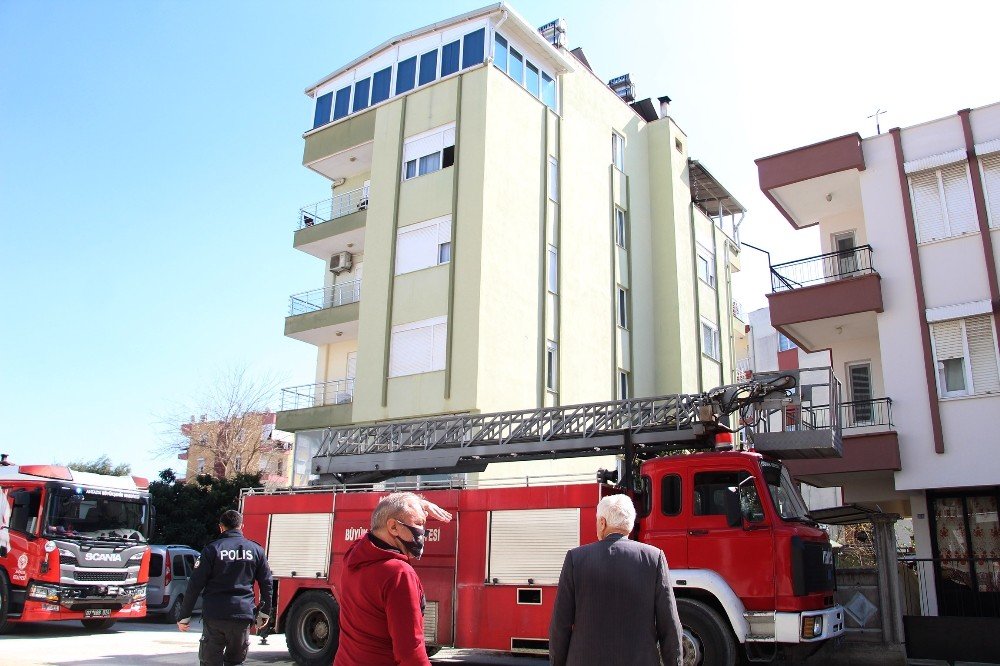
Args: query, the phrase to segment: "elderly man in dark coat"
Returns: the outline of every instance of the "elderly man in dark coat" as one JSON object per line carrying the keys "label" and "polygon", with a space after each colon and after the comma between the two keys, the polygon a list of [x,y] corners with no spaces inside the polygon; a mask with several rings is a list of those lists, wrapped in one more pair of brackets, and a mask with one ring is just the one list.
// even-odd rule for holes
{"label": "elderly man in dark coat", "polygon": [[563,565],[550,627],[550,661],[555,666],[584,666],[598,664],[605,666],[661,666],[678,666],[682,664],[681,627],[664,554],[660,549],[627,539],[634,525],[636,513],[631,499],[623,494],[602,498],[597,508],[597,529],[598,541],[569,551]]}

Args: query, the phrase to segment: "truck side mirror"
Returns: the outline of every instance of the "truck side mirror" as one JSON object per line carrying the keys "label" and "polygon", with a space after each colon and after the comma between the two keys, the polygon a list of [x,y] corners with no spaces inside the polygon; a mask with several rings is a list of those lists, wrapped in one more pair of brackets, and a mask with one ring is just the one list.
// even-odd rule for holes
{"label": "truck side mirror", "polygon": [[32,491],[21,489],[9,493],[12,507],[9,525],[9,529],[28,534],[34,531],[34,523],[40,507],[41,494],[38,490]]}
{"label": "truck side mirror", "polygon": [[739,490],[736,486],[725,489],[724,501],[727,524],[731,527],[743,527],[743,514],[739,494]]}

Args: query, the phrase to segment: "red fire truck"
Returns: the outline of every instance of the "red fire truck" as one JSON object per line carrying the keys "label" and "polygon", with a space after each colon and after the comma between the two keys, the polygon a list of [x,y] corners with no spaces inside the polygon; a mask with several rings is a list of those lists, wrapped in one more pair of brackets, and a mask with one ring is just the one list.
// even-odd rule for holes
{"label": "red fire truck", "polygon": [[95,631],[107,630],[120,618],[145,617],[149,558],[147,539],[150,533],[151,506],[147,480],[139,477],[113,476],[81,472],[55,465],[18,465],[8,462],[6,453],[0,459],[0,634],[12,623],[79,619],[85,627]]}
{"label": "red fire truck", "polygon": [[[275,576],[276,609],[274,631],[283,631],[297,664],[330,664],[338,643],[338,590],[343,557],[351,543],[367,534],[372,509],[386,491],[414,489],[455,515],[453,522],[431,526],[423,558],[415,563],[428,599],[424,628],[429,649],[444,646],[546,654],[549,619],[566,550],[595,540],[596,504],[607,493],[629,493],[637,506],[638,520],[633,538],[661,547],[667,555],[684,631],[685,663],[729,666],[739,662],[743,651],[750,660],[769,661],[781,653],[799,660],[844,631],[843,608],[833,603],[834,569],[829,536],[809,519],[806,507],[779,457],[838,456],[841,446],[836,404],[840,389],[828,369],[818,373],[824,381],[804,384],[812,370],[799,370],[699,394],[348,427],[327,431],[313,460],[313,471],[334,485],[282,490],[245,490],[242,499],[246,535],[265,545]],[[483,481],[473,487],[454,478],[390,482],[395,477],[476,471],[491,462],[605,454],[620,454],[618,470],[600,472],[584,481],[560,477]],[[749,435],[736,451],[725,416],[736,412]]]}

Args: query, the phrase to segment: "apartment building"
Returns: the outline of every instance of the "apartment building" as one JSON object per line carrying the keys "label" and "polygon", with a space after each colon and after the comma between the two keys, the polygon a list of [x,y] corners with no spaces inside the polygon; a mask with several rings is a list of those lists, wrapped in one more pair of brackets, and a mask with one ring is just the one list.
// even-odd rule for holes
{"label": "apartment building", "polygon": [[[739,270],[738,228],[745,210],[700,162],[689,158],[689,138],[667,113],[669,98],[637,100],[628,74],[606,82],[593,71],[581,49],[567,50],[563,20],[537,29],[502,2],[391,38],[311,85],[306,91],[316,106],[311,128],[306,131],[303,165],[324,178],[333,196],[301,209],[293,247],[318,259],[314,288],[292,296],[284,334],[317,347],[316,374],[311,384],[285,389],[277,426],[297,434],[297,473],[308,475],[308,459],[328,427],[450,414],[496,412],[698,390],[726,383],[734,376],[733,336],[745,328],[731,310],[732,275]],[[500,475],[525,473],[527,463],[506,463]],[[544,464],[556,472],[570,467]]]}
{"label": "apartment building", "polygon": [[262,484],[266,487],[289,487],[292,475],[293,435],[275,429],[276,417],[275,413],[249,413],[232,418],[226,423],[203,416],[197,421],[193,415],[189,422],[181,425],[181,433],[187,440],[186,448],[178,455],[178,459],[186,463],[184,479],[190,480],[201,474],[210,474],[219,478],[231,477],[237,474],[252,474],[260,472]]}
{"label": "apartment building", "polygon": [[796,230],[818,224],[823,253],[771,267],[770,322],[783,337],[807,353],[826,350],[844,387],[840,415],[845,427],[842,459],[792,461],[788,465],[797,478],[813,485],[842,488],[843,501],[911,517],[918,559],[913,579],[920,589],[909,614],[952,616],[995,614],[1000,550],[1000,458],[995,454],[1000,421],[997,326],[1000,225],[1000,103],[863,139],[854,133],[756,160],[761,190]]}

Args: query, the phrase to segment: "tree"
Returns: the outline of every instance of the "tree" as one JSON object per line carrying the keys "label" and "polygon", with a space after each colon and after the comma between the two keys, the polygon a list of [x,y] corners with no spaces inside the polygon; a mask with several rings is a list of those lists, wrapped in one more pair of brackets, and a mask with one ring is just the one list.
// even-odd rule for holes
{"label": "tree", "polygon": [[[253,377],[245,367],[235,367],[223,372],[192,405],[178,414],[162,419],[165,427],[163,444],[158,452],[162,454],[186,454],[190,457],[204,457],[206,462],[205,471],[216,477],[223,478],[249,474],[259,469],[261,460],[274,455],[273,447],[268,438],[271,429],[265,424],[271,412],[271,402],[277,390],[275,379],[268,377]],[[202,415],[196,421],[194,414]]]}
{"label": "tree", "polygon": [[90,461],[77,461],[68,463],[66,466],[73,470],[106,475],[119,476],[126,476],[131,474],[131,465],[127,463],[121,463],[113,466],[110,456],[102,455]]}
{"label": "tree", "polygon": [[261,486],[261,476],[259,472],[255,474],[239,474],[232,477],[220,479],[209,475],[200,475],[188,482],[179,482],[172,469],[165,469],[159,473],[159,480],[152,482],[149,488],[156,517],[156,523],[151,543],[162,544],[185,544],[200,550],[218,535],[218,519],[224,511],[230,509],[239,509],[239,493],[242,488]]}

